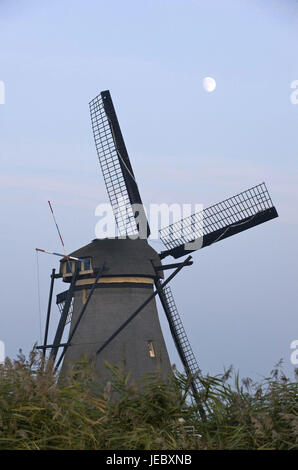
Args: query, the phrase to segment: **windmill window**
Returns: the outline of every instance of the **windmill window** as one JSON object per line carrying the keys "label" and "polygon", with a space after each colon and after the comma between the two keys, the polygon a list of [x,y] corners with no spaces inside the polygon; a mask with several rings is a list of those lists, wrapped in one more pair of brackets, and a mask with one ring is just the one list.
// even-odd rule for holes
{"label": "windmill window", "polygon": [[64,265],[65,267],[65,273],[68,274],[73,272],[73,265],[74,263],[68,260],[67,260]]}
{"label": "windmill window", "polygon": [[91,259],[86,259],[81,262],[81,271],[88,271],[92,270],[91,263]]}
{"label": "windmill window", "polygon": [[155,350],[153,344],[153,342],[152,341],[148,341],[149,355],[149,356],[153,358],[157,355],[155,355]]}

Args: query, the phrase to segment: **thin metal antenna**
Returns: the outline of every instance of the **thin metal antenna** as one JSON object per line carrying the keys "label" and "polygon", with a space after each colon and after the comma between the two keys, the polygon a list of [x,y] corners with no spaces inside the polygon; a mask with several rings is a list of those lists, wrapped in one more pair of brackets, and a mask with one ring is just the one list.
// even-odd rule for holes
{"label": "thin metal antenna", "polygon": [[54,214],[53,208],[50,201],[48,201],[49,206],[51,211],[54,222],[56,226],[57,230],[61,243],[63,247],[63,251],[65,252],[65,247],[63,239],[59,228]]}
{"label": "thin metal antenna", "polygon": [[41,315],[41,308],[40,289],[40,277],[39,264],[38,255],[38,251],[36,251],[37,272],[37,286],[38,300],[38,304],[39,322],[39,328],[40,340],[41,342],[42,334]]}
{"label": "thin metal antenna", "polygon": [[[54,212],[52,205],[50,201],[48,201],[49,206],[51,211],[54,222],[56,226],[59,237],[63,248],[64,255],[66,255],[65,247],[63,239],[58,225],[55,217]],[[69,268],[70,270],[70,264],[68,259],[67,262]]]}
{"label": "thin metal antenna", "polygon": [[[57,231],[63,248],[63,254],[49,251],[47,250],[36,248],[37,259],[38,257],[38,252],[41,252],[58,256],[64,258],[66,258],[68,266],[71,272],[71,265],[70,260],[73,260],[77,262],[82,260],[78,258],[66,255],[65,247],[64,243],[59,227],[57,223],[52,205],[48,199],[48,202]],[[52,271],[50,294],[48,306],[46,324],[45,331],[44,346],[46,346],[47,341],[49,324],[51,307],[52,298],[54,283],[54,276],[55,270]],[[45,358],[46,349],[44,347],[43,354]]]}

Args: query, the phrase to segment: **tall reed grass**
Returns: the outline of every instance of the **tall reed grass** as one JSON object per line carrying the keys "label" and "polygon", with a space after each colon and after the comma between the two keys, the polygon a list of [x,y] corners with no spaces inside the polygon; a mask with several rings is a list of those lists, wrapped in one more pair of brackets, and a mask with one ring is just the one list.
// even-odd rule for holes
{"label": "tall reed grass", "polygon": [[131,381],[129,375],[124,375],[118,368],[107,365],[110,369],[113,379],[101,389],[93,389],[91,368],[86,361],[78,364],[67,383],[60,384],[50,365],[44,363],[40,355],[34,350],[27,359],[21,354],[14,360],[7,359],[0,367],[0,449],[138,449],[164,449],[168,450],[185,449],[298,449],[298,383],[285,377],[279,364],[261,383],[255,383],[250,379],[242,380],[230,370],[226,373],[215,377],[205,377],[201,379],[202,390],[200,398],[206,411],[206,419],[202,420],[197,405],[191,397],[189,382],[185,376],[176,371],[170,383],[166,384],[153,375],[145,377],[141,385]]}

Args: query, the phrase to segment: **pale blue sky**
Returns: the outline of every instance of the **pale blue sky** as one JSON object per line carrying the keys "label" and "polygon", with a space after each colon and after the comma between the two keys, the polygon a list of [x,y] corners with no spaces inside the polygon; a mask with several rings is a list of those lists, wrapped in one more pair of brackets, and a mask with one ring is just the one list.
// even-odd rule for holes
{"label": "pale blue sky", "polygon": [[[173,283],[173,291],[194,351],[204,372],[217,373],[232,364],[244,375],[264,376],[280,358],[284,358],[286,371],[291,375],[294,367],[290,362],[290,342],[298,338],[297,313],[297,243],[298,105],[290,104],[291,82],[298,79],[298,2],[289,0],[186,0],[66,1],[0,0],[0,79],[6,84],[6,103],[0,106],[1,210],[2,284],[2,306],[0,320],[0,339],[6,342],[6,352],[13,357],[21,346],[26,352],[39,338],[39,326],[35,246],[60,251],[59,241],[47,206],[48,198],[53,202],[68,252],[94,239],[95,206],[107,198],[92,138],[88,102],[101,90],[110,88],[144,203],[201,203],[208,206],[265,180],[280,218],[194,254],[194,266],[185,269]],[[42,317],[44,321],[51,268],[58,265],[58,259],[45,255],[39,257]],[[202,89],[202,78],[212,75],[217,81],[216,92],[208,94]],[[172,361],[178,362],[163,315],[161,310],[161,317]]]}

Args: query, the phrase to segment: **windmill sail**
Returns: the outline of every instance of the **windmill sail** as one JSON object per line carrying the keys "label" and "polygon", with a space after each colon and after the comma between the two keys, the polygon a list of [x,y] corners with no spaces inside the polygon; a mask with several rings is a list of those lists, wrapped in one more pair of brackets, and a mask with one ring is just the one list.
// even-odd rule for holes
{"label": "windmill sail", "polygon": [[93,133],[97,152],[110,202],[114,213],[120,236],[133,235],[137,235],[141,238],[146,238],[150,234],[149,227],[140,195],[133,171],[120,128],[109,90],[103,91],[89,103]]}
{"label": "windmill sail", "polygon": [[[64,308],[67,295],[67,292],[69,291],[64,291],[56,296],[56,303],[58,307],[60,314],[62,314]],[[68,313],[65,324],[66,325],[71,322],[72,314],[73,313],[74,297],[72,297]]]}
{"label": "windmill sail", "polygon": [[160,230],[160,238],[168,250],[161,252],[161,259],[169,255],[178,258],[198,249],[208,246],[223,239],[231,236],[277,217],[278,213],[273,205],[265,183],[262,183],[256,186],[212,206]]}
{"label": "windmill sail", "polygon": [[[180,316],[173,296],[172,291],[169,285],[167,285],[161,290],[160,299],[167,318],[174,343],[186,373],[191,378],[191,385],[194,395],[196,396],[202,388],[199,379],[201,372],[192,349],[186,333]],[[161,283],[160,280],[156,280],[156,286],[160,287]]]}

